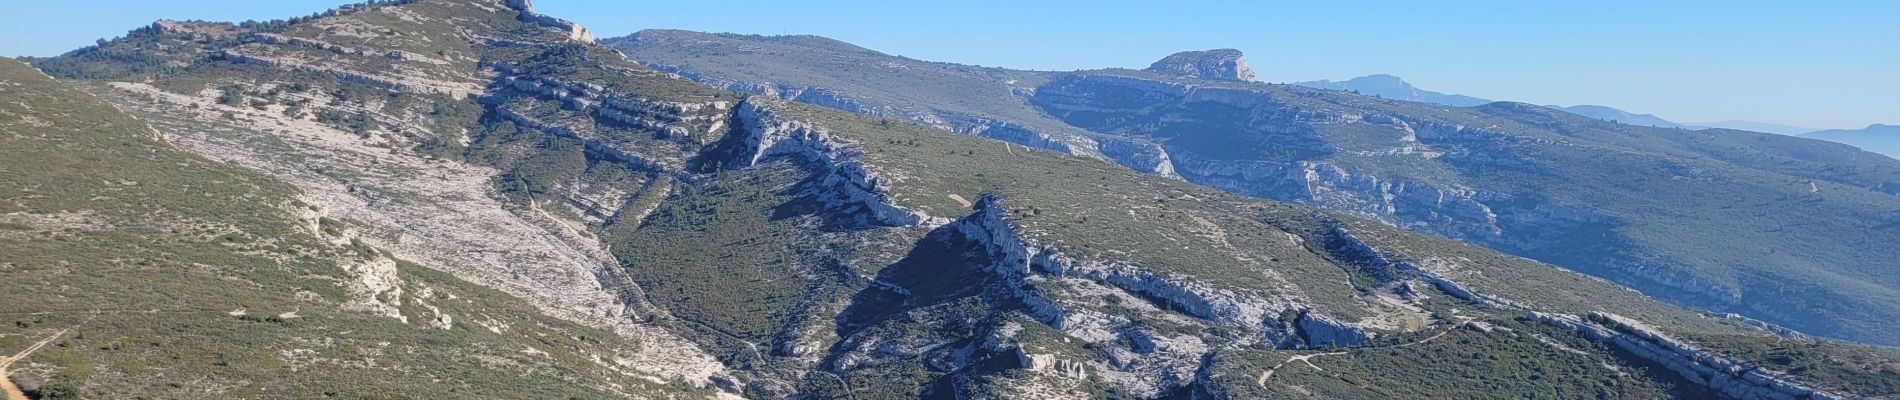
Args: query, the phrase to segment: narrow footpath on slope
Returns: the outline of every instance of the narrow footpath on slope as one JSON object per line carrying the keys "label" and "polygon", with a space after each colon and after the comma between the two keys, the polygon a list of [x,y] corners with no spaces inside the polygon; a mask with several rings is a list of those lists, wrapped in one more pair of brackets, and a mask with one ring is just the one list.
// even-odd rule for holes
{"label": "narrow footpath on slope", "polygon": [[29,346],[23,350],[11,356],[4,358],[0,358],[0,391],[4,391],[6,400],[29,400],[23,391],[13,383],[9,369],[13,364],[29,357],[36,351],[50,344],[73,329],[69,327],[61,330]]}
{"label": "narrow footpath on slope", "polygon": [[[1310,360],[1317,357],[1330,356],[1348,354],[1350,351],[1340,351],[1336,352],[1317,353],[1292,356],[1288,359],[1264,371],[1257,379],[1257,386],[1266,387],[1268,381],[1277,370],[1295,361],[1301,362],[1316,370],[1325,371],[1324,369],[1314,364]],[[1469,318],[1464,318],[1461,322],[1432,336],[1417,341],[1399,344],[1391,346],[1360,348],[1364,349],[1370,349],[1394,347],[1401,348],[1430,342],[1443,336],[1455,330],[1463,328],[1471,323]]]}

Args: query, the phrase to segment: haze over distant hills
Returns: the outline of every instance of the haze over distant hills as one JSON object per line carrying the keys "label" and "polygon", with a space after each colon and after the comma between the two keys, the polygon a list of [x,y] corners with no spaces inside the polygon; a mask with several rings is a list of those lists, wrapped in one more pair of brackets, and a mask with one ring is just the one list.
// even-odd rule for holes
{"label": "haze over distant hills", "polygon": [[1824,140],[1851,145],[1862,149],[1900,159],[1900,125],[1874,124],[1865,128],[1850,130],[1825,130],[1806,133],[1798,136]]}
{"label": "haze over distant hills", "polygon": [[1772,133],[1786,135],[1794,135],[1818,130],[1816,128],[1802,127],[1770,123],[1736,120],[1726,120],[1728,121],[1685,123],[1685,127],[1694,129],[1709,128],[1717,128]]}
{"label": "haze over distant hills", "polygon": [[1491,100],[1463,95],[1442,93],[1418,88],[1394,75],[1378,74],[1358,77],[1343,81],[1320,80],[1292,83],[1296,85],[1324,89],[1349,91],[1364,95],[1389,99],[1424,102],[1463,107],[1482,105],[1493,101]]}
{"label": "haze over distant hills", "polygon": [[1255,81],[1242,53],[1226,49],[1176,52],[1143,70],[1023,71],[906,59],[815,36],[755,36],[655,30],[597,42],[590,30],[516,0],[381,0],[285,20],[237,23],[163,20],[57,57],[0,61],[0,355],[0,390],[9,399],[132,398],[1032,399],[1527,398],[1843,399],[1900,397],[1900,351],[1833,339],[1900,345],[1900,278],[1890,273],[1900,229],[1900,162],[1833,142],[1752,132],[1669,129],[1610,123],[1528,104],[1497,101],[1464,108]]}
{"label": "haze over distant hills", "polygon": [[1635,125],[1662,127],[1683,127],[1682,125],[1663,119],[1652,114],[1638,114],[1607,106],[1593,105],[1559,106],[1551,105],[1550,107],[1575,114],[1597,119]]}
{"label": "haze over distant hills", "polygon": [[[1297,85],[1316,88],[1349,91],[1369,96],[1392,99],[1432,103],[1464,107],[1486,104],[1493,100],[1457,94],[1444,93],[1418,88],[1396,76],[1384,74],[1375,74],[1342,81],[1321,80],[1291,83]],[[1673,128],[1697,129],[1718,128],[1793,135],[1812,131],[1816,129],[1768,123],[1735,120],[1703,123],[1680,123],[1667,120],[1651,114],[1640,114],[1602,105],[1576,105],[1572,106],[1546,105],[1549,107],[1592,118],[1634,125]]]}

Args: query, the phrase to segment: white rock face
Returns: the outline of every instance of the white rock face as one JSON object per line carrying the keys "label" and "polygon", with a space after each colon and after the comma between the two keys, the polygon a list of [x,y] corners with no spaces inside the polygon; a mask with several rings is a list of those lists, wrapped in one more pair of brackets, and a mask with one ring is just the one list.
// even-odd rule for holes
{"label": "white rock face", "polygon": [[[946,226],[981,248],[988,259],[986,270],[993,278],[986,290],[992,295],[1023,304],[1023,313],[1073,340],[1091,344],[1107,354],[1105,359],[1082,363],[1086,368],[1070,365],[1061,356],[1019,353],[1026,365],[1063,376],[1096,378],[1146,397],[1193,382],[1207,351],[1237,338],[1158,330],[1130,319],[1136,315],[1188,325],[1216,325],[1236,328],[1247,341],[1279,347],[1304,343],[1306,347],[1348,347],[1362,344],[1374,335],[1361,327],[1314,312],[1301,303],[1246,295],[1119,262],[1073,258],[1054,246],[1035,243],[1020,235],[997,197],[986,196],[978,200],[973,213]],[[1128,314],[1106,314],[1091,306],[1095,300],[1113,296]],[[1298,311],[1301,316],[1297,324],[1279,320],[1285,311]],[[991,347],[1008,348],[1009,334],[993,338]]]}
{"label": "white rock face", "polygon": [[[279,109],[264,110],[216,105],[214,92],[182,96],[145,84],[117,83],[100,96],[147,120],[171,143],[205,157],[251,168],[298,187],[309,202],[322,208],[305,218],[329,216],[356,227],[337,240],[347,243],[353,238],[398,258],[512,295],[550,316],[615,332],[647,345],[615,354],[616,363],[645,375],[677,378],[703,383],[731,373],[714,358],[687,341],[654,326],[637,324],[632,318],[648,306],[627,301],[609,279],[620,265],[597,240],[568,232],[532,213],[517,212],[500,200],[491,185],[500,171],[468,164],[435,161],[377,146],[377,142],[306,119],[286,117]],[[350,307],[439,328],[453,325],[456,319],[445,314],[403,315],[394,307],[407,297],[392,261],[383,259],[346,267],[353,277]],[[165,105],[194,103],[213,106],[194,109]],[[332,171],[372,171],[364,174],[336,174]],[[226,111],[240,118],[228,120],[219,115]],[[435,199],[427,202],[403,201],[412,198]]]}
{"label": "white rock face", "polygon": [[1186,51],[1173,54],[1154,63],[1145,70],[1151,72],[1213,80],[1253,82],[1256,78],[1242,53],[1235,49],[1215,49],[1202,51]]}
{"label": "white rock face", "polygon": [[372,259],[344,264],[344,269],[356,277],[348,285],[351,296],[350,300],[343,304],[343,309],[385,316],[407,323],[409,319],[401,313],[402,300],[403,296],[402,281],[397,273],[397,266],[394,261],[380,255]]}
{"label": "white rock face", "polygon": [[1298,320],[1300,331],[1307,342],[1307,346],[1317,348],[1339,348],[1359,346],[1371,338],[1371,334],[1362,329],[1326,316],[1312,313],[1303,313]]}
{"label": "white rock face", "polygon": [[1017,347],[1016,352],[1020,363],[1032,371],[1047,371],[1071,379],[1082,380],[1088,378],[1087,365],[1078,361],[1062,359],[1054,355],[1046,354],[1030,354]]}
{"label": "white rock face", "polygon": [[595,43],[595,37],[584,27],[574,22],[537,13],[533,9],[532,0],[505,0],[506,6],[519,11],[521,20],[564,32],[568,34],[569,39],[587,43]]}
{"label": "white rock face", "polygon": [[1640,322],[1612,314],[1595,311],[1587,316],[1533,312],[1522,318],[1578,332],[1588,338],[1611,343],[1643,358],[1659,363],[1690,381],[1721,392],[1730,397],[1740,399],[1843,399],[1847,397],[1800,384],[1772,372],[1759,369],[1751,364],[1735,361],[1685,342],[1678,340]]}
{"label": "white rock face", "polygon": [[750,166],[771,157],[791,157],[824,169],[821,181],[807,192],[826,203],[826,209],[852,211],[861,226],[911,226],[927,220],[928,216],[896,205],[889,191],[876,174],[857,158],[860,152],[851,145],[807,123],[780,117],[761,101],[749,99],[740,103],[734,114],[735,124],[742,129],[740,154],[725,165],[731,168]]}
{"label": "white rock face", "polygon": [[[511,75],[499,78],[500,87],[512,92],[559,102],[584,114],[654,132],[663,139],[683,143],[721,135],[727,127],[730,103],[723,101],[692,103],[661,101],[638,96],[610,92],[596,84],[566,82],[552,78]],[[594,134],[595,128],[587,124],[576,126],[557,124],[538,120],[505,107],[497,107],[497,115],[526,127],[581,140],[590,154],[603,159],[624,163],[638,170],[658,172],[676,171],[683,168],[689,153],[664,149],[629,147],[606,142]],[[496,69],[505,74],[513,74],[512,68],[497,64]]]}

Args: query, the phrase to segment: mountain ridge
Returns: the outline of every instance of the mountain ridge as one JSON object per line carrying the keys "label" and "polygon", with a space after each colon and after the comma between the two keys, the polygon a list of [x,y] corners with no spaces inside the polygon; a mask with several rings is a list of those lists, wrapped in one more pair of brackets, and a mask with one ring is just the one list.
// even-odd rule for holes
{"label": "mountain ridge", "polygon": [[[1477,97],[1437,92],[1418,88],[1396,76],[1385,74],[1374,74],[1341,81],[1324,80],[1296,82],[1291,84],[1316,88],[1347,91],[1370,96],[1464,107],[1481,105],[1494,101]],[[1653,114],[1640,114],[1609,106],[1584,104],[1567,106],[1545,105],[1549,107],[1601,120],[1644,126],[1691,129],[1695,130],[1717,128],[1772,133],[1786,135],[1798,135],[1815,129],[1776,124],[1736,120],[1716,122],[1694,123],[1680,123],[1661,118]]]}
{"label": "mountain ridge", "polygon": [[[881,115],[802,103],[800,97],[725,91],[642,65],[526,12],[526,2],[417,0],[281,25],[204,25],[159,29],[40,63],[66,81],[32,81],[93,102],[76,109],[115,113],[212,165],[296,192],[325,212],[261,225],[309,231],[360,257],[393,256],[405,287],[391,295],[383,270],[297,257],[312,270],[355,274],[340,280],[237,273],[277,264],[218,260],[219,255],[284,249],[262,240],[206,236],[198,265],[127,265],[199,290],[294,284],[312,289],[263,290],[280,321],[227,314],[217,296],[182,298],[184,304],[217,306],[202,325],[128,318],[129,330],[91,330],[31,363],[27,376],[95,397],[128,397],[223,367],[300,384],[282,388],[252,381],[178,388],[179,397],[445,396],[982,398],[1347,397],[1485,396],[1786,397],[1831,398],[1900,394],[1900,383],[1878,372],[1900,355],[1770,330],[1761,323],[1667,306],[1602,279],[1357,217],[1197,186],[1078,146],[1025,146]],[[98,251],[57,251],[73,263],[12,260],[0,267],[45,276],[32,301],[94,300],[144,275],[117,277]],[[0,105],[1,140],[65,144],[82,151],[20,151],[74,158],[142,148],[69,140],[37,125],[68,114]],[[149,337],[119,334],[167,329],[225,340],[193,355],[143,357]],[[471,356],[362,380],[348,368],[385,350],[408,357]],[[82,163],[30,163],[7,156],[9,176],[60,181],[59,171],[93,171]],[[266,197],[209,193],[178,209],[218,214],[206,204],[270,205]],[[147,191],[113,180],[81,179],[106,193],[62,193],[88,202]],[[0,345],[59,326],[20,319],[0,326]],[[37,187],[0,180],[0,199],[35,201]],[[980,69],[981,88],[1040,75]],[[1547,118],[1546,109],[1497,103],[1484,111]],[[1241,99],[1222,83],[1193,80],[1213,100]],[[321,329],[323,337],[289,341],[280,332]],[[350,299],[356,311],[334,312],[319,299]],[[1077,133],[1075,143],[1107,143],[1114,135]],[[188,183],[218,187],[241,179],[225,175]],[[291,348],[276,353],[245,350],[250,341]],[[0,225],[0,246],[15,245],[14,225]],[[425,334],[384,334],[341,321]],[[243,322],[245,330],[195,330]],[[862,110],[905,104],[864,101]],[[135,60],[178,62],[159,69]],[[60,271],[98,273],[82,281]]]}
{"label": "mountain ridge", "polygon": [[[1825,159],[1872,170],[1825,179],[1845,179],[1839,181],[1875,201],[1888,201],[1874,193],[1891,193],[1893,164],[1862,157],[1842,146],[1761,134],[1738,135],[1732,131],[1656,130],[1596,121],[1532,104],[1493,102],[1463,111],[1421,107],[1419,103],[1349,100],[1324,93],[1292,90],[1285,86],[1195,80],[1169,82],[1169,75],[1134,70],[1079,71],[1056,77],[1056,80],[1030,91],[1016,91],[1010,95],[1028,97],[1042,114],[1066,119],[1068,123],[1098,133],[1120,134],[1119,128],[1078,123],[1077,115],[1090,114],[1134,124],[1127,115],[1102,112],[1102,105],[1084,105],[1073,110],[1052,108],[1049,105],[1070,100],[1056,100],[1072,92],[1085,101],[1105,94],[1132,93],[1131,98],[1150,99],[1126,103],[1131,108],[1147,107],[1147,104],[1193,104],[1197,102],[1225,102],[1243,108],[1258,107],[1267,117],[1246,117],[1262,121],[1260,128],[1235,127],[1225,125],[1196,126],[1178,140],[1150,135],[1125,135],[1163,144],[1177,173],[1191,181],[1287,201],[1307,202],[1327,208],[1356,210],[1358,216],[1381,219],[1417,229],[1449,229],[1437,233],[1478,240],[1497,240],[1527,249],[1551,246],[1540,241],[1559,240],[1563,235],[1525,241],[1500,234],[1501,224],[1511,224],[1495,202],[1540,204],[1519,212],[1525,218],[1521,230],[1538,226],[1530,222],[1551,217],[1530,217],[1531,215],[1563,216],[1565,225],[1585,229],[1606,229],[1593,234],[1619,235],[1624,224],[1589,207],[1617,207],[1622,201],[1602,201],[1599,206],[1559,205],[1548,195],[1485,193],[1457,176],[1478,172],[1457,172],[1464,163],[1440,164],[1449,169],[1408,171],[1404,164],[1379,165],[1387,162],[1368,156],[1441,157],[1445,151],[1435,149],[1425,141],[1439,141],[1456,149],[1464,146],[1558,146],[1554,149],[1577,148],[1577,141],[1594,142],[1582,148],[1668,161],[1647,161],[1679,172],[1670,174],[1697,181],[1715,167],[1735,176],[1724,181],[1765,182],[1779,179],[1815,180],[1830,176],[1820,172]],[[1697,272],[1670,271],[1651,264],[1657,261],[1625,261],[1604,265],[1597,273],[1612,276],[1625,284],[1641,284],[1642,281],[1672,282],[1662,285],[1647,283],[1648,290],[1678,293],[1679,298],[1705,298],[1704,307],[1723,303],[1747,307],[1749,301],[1718,300],[1731,297],[1738,278],[1719,268]],[[1246,132],[1256,128],[1262,136],[1261,148],[1279,148],[1274,164],[1230,161],[1229,157],[1248,157],[1248,147],[1236,144],[1218,132]],[[621,45],[623,51],[649,64],[664,64],[684,58],[669,53],[663,46]],[[1340,131],[1340,139],[1315,138],[1309,129],[1357,123],[1354,118],[1373,124],[1373,128]],[[1375,130],[1381,124],[1400,131],[1391,133],[1402,145],[1398,149],[1341,149],[1340,146],[1367,146],[1389,135]],[[1369,171],[1356,172],[1333,164],[1311,161],[1313,157],[1346,157]],[[1546,161],[1500,159],[1495,161],[1475,160],[1468,162],[1507,162],[1508,170],[1552,168],[1536,166]],[[1766,159],[1785,158],[1805,167],[1757,170]],[[1517,121],[1510,130],[1476,129],[1466,120],[1486,121],[1485,125],[1505,123],[1499,117]],[[1361,199],[1357,191],[1418,190],[1420,193],[1398,195],[1390,201],[1380,199],[1388,196],[1367,194]],[[1405,117],[1407,113],[1460,115],[1433,123]],[[1394,108],[1360,115],[1359,111],[1317,111],[1326,107]],[[1603,190],[1619,190],[1610,170],[1588,173],[1605,178]],[[1189,146],[1201,146],[1211,153],[1186,159],[1181,152]],[[771,73],[745,72],[747,79],[773,81]],[[1318,96],[1338,105],[1289,101]],[[1689,161],[1714,156],[1723,164],[1717,165],[1691,165],[1705,161]],[[777,75],[776,80],[810,84],[797,76]],[[1807,192],[1806,183],[1772,190]],[[1382,176],[1396,172],[1412,178],[1390,181]],[[1461,157],[1475,157],[1485,153],[1469,147]],[[1647,238],[1655,243],[1668,243],[1669,234]],[[753,62],[742,55],[727,56],[734,63]],[[1572,132],[1546,131],[1545,126],[1563,126]],[[1417,206],[1401,204],[1416,195],[1421,199]],[[1857,212],[1872,212],[1872,219],[1888,218],[1867,208]],[[1183,94],[1158,94],[1178,90],[1187,97],[1167,101]],[[1128,82],[1128,86],[1105,86],[1107,82]],[[1697,190],[1730,190],[1718,185]],[[715,51],[712,46],[700,46],[696,51]],[[1555,182],[1536,187],[1563,188]],[[1173,116],[1161,120],[1182,120],[1185,116]],[[1714,218],[1704,220],[1714,223],[1730,219]],[[851,89],[847,94],[876,89]],[[1546,132],[1526,135],[1511,131]],[[1626,216],[1633,222],[1646,217]]]}

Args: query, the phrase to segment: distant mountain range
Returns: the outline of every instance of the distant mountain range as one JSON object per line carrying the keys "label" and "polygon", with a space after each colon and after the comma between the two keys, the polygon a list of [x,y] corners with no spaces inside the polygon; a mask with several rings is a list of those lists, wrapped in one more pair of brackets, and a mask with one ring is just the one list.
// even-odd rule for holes
{"label": "distant mountain range", "polygon": [[1550,107],[1575,114],[1597,119],[1635,125],[1662,127],[1686,127],[1680,124],[1663,119],[1652,114],[1638,114],[1607,106],[1593,105],[1559,106],[1551,105]]}
{"label": "distant mountain range", "polygon": [[1323,80],[1292,83],[1296,85],[1317,88],[1355,92],[1362,95],[1391,99],[1424,102],[1463,107],[1475,106],[1489,103],[1494,100],[1462,95],[1442,93],[1418,88],[1396,76],[1384,74],[1377,74],[1354,78],[1344,81]]}
{"label": "distant mountain range", "polygon": [[[1375,74],[1339,81],[1322,80],[1291,83],[1295,85],[1315,88],[1348,91],[1363,95],[1391,99],[1432,103],[1463,107],[1475,106],[1489,103],[1493,100],[1457,94],[1444,93],[1417,88],[1399,77],[1386,74]],[[1698,123],[1680,123],[1667,120],[1651,114],[1640,114],[1602,105],[1576,105],[1572,106],[1546,105],[1548,107],[1592,118],[1634,125],[1673,128],[1696,129],[1719,128],[1791,135],[1814,131],[1817,129],[1749,121],[1729,121]]]}
{"label": "distant mountain range", "polygon": [[1714,128],[1741,130],[1789,135],[1795,135],[1818,130],[1817,128],[1801,127],[1769,123],[1734,120],[1714,122],[1685,123],[1685,127],[1693,129]]}
{"label": "distant mountain range", "polygon": [[[813,46],[810,39],[655,30],[603,41],[645,65],[713,86],[822,105],[1094,158],[1237,193],[1316,207],[1469,242],[1596,275],[1681,304],[1748,315],[1816,334],[1882,343],[1900,343],[1900,335],[1858,322],[1900,317],[1900,297],[1900,283],[1858,266],[1883,265],[1900,253],[1860,245],[1899,233],[1881,227],[1900,219],[1900,163],[1833,143],[1765,133],[1693,131],[1611,123],[1572,113],[1602,111],[1594,108],[1559,109],[1420,90],[1390,75],[1305,85],[1350,89],[1359,93],[1247,81],[1243,55],[1224,50],[1178,52],[1144,70],[1021,71],[915,60],[837,45]],[[1424,100],[1477,106],[1438,107]]]}
{"label": "distant mountain range", "polygon": [[1900,158],[1900,125],[1873,124],[1865,128],[1853,130],[1843,130],[1839,129],[1810,132],[1798,136],[1829,141],[1851,145],[1868,151],[1882,154],[1896,158]]}
{"label": "distant mountain range", "polygon": [[1900,162],[1841,144],[1757,132],[1671,129],[1611,123],[1520,102],[1454,107],[1256,81],[1238,50],[1176,52],[1144,70],[1021,71],[901,58],[830,39],[653,31],[599,41],[581,25],[534,11],[530,0],[399,0],[350,5],[304,17],[262,22],[161,21],[57,57],[0,61],[0,302],[0,387],[8,399],[120,398],[1051,399],[1516,398],[1847,399],[1900,397],[1900,352],[1802,334],[1900,346],[1899,248]]}

